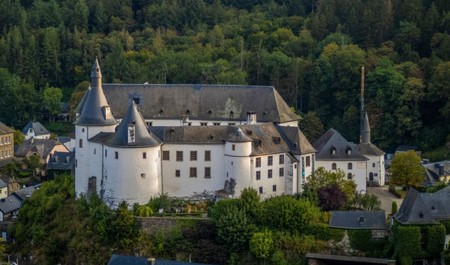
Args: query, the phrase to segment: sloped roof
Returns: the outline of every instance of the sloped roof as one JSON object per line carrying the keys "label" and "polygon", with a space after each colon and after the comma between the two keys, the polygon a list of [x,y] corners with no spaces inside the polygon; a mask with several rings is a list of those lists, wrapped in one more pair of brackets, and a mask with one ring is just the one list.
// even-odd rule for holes
{"label": "sloped roof", "polygon": [[[446,160],[442,161],[441,161],[433,163],[423,164],[424,169],[425,167],[425,172],[428,180],[434,182],[440,181],[440,177],[443,176],[449,176],[450,174],[450,161]],[[443,175],[441,175],[439,171],[440,171],[439,167],[442,167]]]}
{"label": "sloped roof", "polygon": [[[364,161],[368,159],[361,154],[357,148],[356,144],[349,142],[338,132],[331,128],[327,131],[314,142],[313,146],[318,152],[316,156],[316,160],[341,160]],[[337,150],[335,154],[330,151],[333,149]],[[347,154],[347,149],[351,149],[351,153]]]}
{"label": "sloped roof", "polygon": [[117,123],[109,108],[108,102],[105,96],[102,88],[101,77],[101,72],[100,67],[96,58],[93,65],[91,73],[91,86],[88,90],[85,95],[86,99],[83,99],[77,108],[80,113],[75,123],[77,125],[93,125],[100,126],[113,125]]}
{"label": "sloped roof", "polygon": [[409,189],[403,202],[397,213],[393,216],[397,221],[403,224],[433,224],[438,223],[439,220],[450,220],[450,186],[433,193],[420,193],[412,187]]}
{"label": "sloped roof", "polygon": [[22,201],[28,198],[33,194],[36,189],[34,186],[29,186],[31,187],[26,187],[21,189],[14,192],[13,195],[17,196]]}
{"label": "sloped roof", "polygon": [[387,229],[386,218],[384,211],[332,211],[329,225],[330,227],[347,229]]}
{"label": "sloped roof", "polygon": [[380,156],[384,155],[384,152],[376,146],[373,144],[369,142],[370,143],[360,143],[356,148],[361,154],[366,155]]}
{"label": "sloped roof", "polygon": [[23,134],[27,134],[29,129],[31,128],[33,129],[36,136],[45,135],[51,133],[39,122],[37,122],[29,121],[22,131]]}
{"label": "sloped roof", "polygon": [[227,141],[230,142],[250,142],[253,140],[245,134],[240,128],[238,128],[235,133],[228,136]]}
{"label": "sloped roof", "polygon": [[0,181],[0,188],[4,188],[7,187],[7,183],[5,183],[1,178]]}
{"label": "sloped roof", "polygon": [[[116,129],[115,135],[104,143],[109,146],[122,147],[146,147],[157,146],[161,144],[159,140],[148,130],[145,122],[141,114],[137,109],[136,104],[131,99],[126,115]],[[134,142],[129,142],[128,139],[130,133],[131,133],[130,137],[134,137]],[[130,130],[129,126],[133,126],[133,133],[128,131]]]}
{"label": "sloped roof", "polygon": [[74,159],[74,152],[61,152],[55,151],[49,160],[47,165],[47,169],[50,170],[71,170],[73,169]]}
{"label": "sloped roof", "polygon": [[290,148],[295,155],[299,155],[313,153],[317,152],[317,150],[313,147],[309,141],[303,133],[298,127],[279,126],[278,128],[282,135],[286,138],[288,143],[290,144]]}
{"label": "sloped roof", "polygon": [[15,154],[16,157],[26,157],[30,152],[37,153],[38,153],[41,158],[46,158],[50,153],[53,148],[57,145],[62,145],[61,143],[54,139],[35,139],[31,138],[27,140],[26,140],[20,145],[16,147]]}
{"label": "sloped roof", "polygon": [[5,125],[4,123],[0,122],[0,134],[13,133],[14,133],[14,130],[11,128]]}
{"label": "sloped roof", "polygon": [[279,94],[273,86],[222,85],[192,84],[104,84],[103,87],[105,95],[115,116],[121,118],[125,116],[128,102],[130,98],[136,98],[139,102],[139,107],[145,119],[180,119],[184,116],[188,116],[192,119],[203,120],[246,120],[248,111],[257,113],[257,120],[263,122],[282,122],[295,121],[301,118],[293,112]]}
{"label": "sloped roof", "polygon": [[7,214],[17,210],[20,209],[21,204],[22,202],[17,196],[11,195],[5,198],[1,199],[0,200],[0,211],[1,211],[5,214]]}

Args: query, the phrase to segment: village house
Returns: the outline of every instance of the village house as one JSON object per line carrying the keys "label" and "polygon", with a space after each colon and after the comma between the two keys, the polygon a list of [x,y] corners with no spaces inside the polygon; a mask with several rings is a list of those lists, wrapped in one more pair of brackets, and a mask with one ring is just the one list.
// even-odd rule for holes
{"label": "village house", "polygon": [[27,140],[31,138],[38,139],[49,139],[50,137],[50,132],[39,122],[33,121],[29,121],[26,126],[22,129],[22,133],[25,135],[25,140]]}
{"label": "village house", "polygon": [[10,128],[1,122],[0,123],[0,167],[1,167],[5,166],[11,162],[12,158],[14,158],[14,130]]}

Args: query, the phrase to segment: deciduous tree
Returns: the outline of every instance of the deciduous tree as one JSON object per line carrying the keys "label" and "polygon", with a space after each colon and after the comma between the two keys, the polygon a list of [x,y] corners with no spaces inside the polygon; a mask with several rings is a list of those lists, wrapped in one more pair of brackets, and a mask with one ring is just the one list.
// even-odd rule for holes
{"label": "deciduous tree", "polygon": [[402,186],[406,188],[412,186],[418,187],[425,179],[425,172],[423,167],[421,164],[421,160],[419,156],[415,151],[410,150],[406,152],[397,153],[394,157],[390,168],[392,175],[390,181],[391,185],[397,185]]}

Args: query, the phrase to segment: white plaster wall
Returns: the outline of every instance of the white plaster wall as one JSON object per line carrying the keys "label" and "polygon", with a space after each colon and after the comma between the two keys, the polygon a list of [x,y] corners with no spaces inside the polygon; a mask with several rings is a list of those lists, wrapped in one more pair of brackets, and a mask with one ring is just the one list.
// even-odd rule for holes
{"label": "white plaster wall", "polygon": [[[366,181],[366,170],[367,166],[366,161],[334,161],[320,160],[316,160],[316,168],[320,167],[324,167],[326,170],[331,171],[332,169],[332,164],[336,162],[337,169],[340,169],[345,172],[345,176],[347,177],[347,174],[350,173],[353,175],[353,179],[356,185],[356,192],[361,193],[365,193],[367,184]],[[352,170],[348,170],[348,162],[353,164]]]}
{"label": "white plaster wall", "polygon": [[[224,152],[224,144],[162,144],[162,151],[170,151],[170,160],[162,160],[162,172],[163,184],[162,188],[163,192],[176,197],[192,196],[195,193],[201,193],[205,191],[209,192],[223,189],[226,179]],[[197,167],[197,178],[190,178],[190,167]],[[183,151],[183,162],[176,161],[176,151]],[[204,178],[205,167],[211,167],[211,178]],[[190,161],[190,151],[197,151],[197,161]],[[205,161],[204,156],[205,150],[211,151],[211,161]],[[176,178],[175,174],[175,170],[180,170],[181,176]]]}
{"label": "white plaster wall", "polygon": [[88,162],[89,164],[89,171],[85,181],[84,188],[86,193],[87,192],[88,186],[88,179],[91,177],[96,177],[96,182],[97,194],[101,195],[102,183],[102,178],[107,174],[107,170],[103,168],[104,157],[104,153],[103,151],[104,147],[103,145],[99,143],[89,142],[89,154],[90,158]]}
{"label": "white plaster wall", "polygon": [[7,193],[8,189],[6,185],[5,187],[0,189],[0,199],[2,198],[6,198],[8,195],[8,191]]}
{"label": "white plaster wall", "polygon": [[[104,158],[104,165],[108,170],[107,177],[104,178],[104,194],[103,199],[109,207],[116,208],[124,199],[130,205],[135,203],[144,204],[148,202],[150,198],[160,195],[161,172],[160,161],[160,147],[136,148],[118,148],[105,146],[105,150],[108,150],[108,156]],[[115,158],[115,152],[118,152],[118,159]],[[146,152],[146,159],[143,158],[143,152]]]}
{"label": "white plaster wall", "polygon": [[[146,123],[151,123],[152,126],[189,126],[189,122],[191,127],[192,126],[201,126],[201,124],[206,122],[208,127],[209,126],[214,126],[214,123],[220,123],[220,126],[226,126],[231,124],[238,125],[245,125],[247,124],[247,120],[236,121],[237,120],[195,120],[189,119],[184,122],[180,119],[146,119]],[[281,126],[291,126],[293,127],[298,126],[298,121],[290,121],[288,122],[278,124]],[[256,124],[262,124],[264,123],[256,121]]]}
{"label": "white plaster wall", "polygon": [[385,185],[385,171],[384,160],[384,156],[376,156],[364,155],[369,159],[367,162],[367,180],[369,180],[370,172],[374,173],[374,181],[378,183],[381,186]]}
{"label": "white plaster wall", "polygon": [[[225,155],[236,156],[244,156],[248,157],[251,154],[252,150],[252,143],[250,142],[226,142],[225,145]],[[233,145],[235,146],[235,150],[232,149]]]}
{"label": "white plaster wall", "polygon": [[[263,198],[284,194],[286,191],[286,164],[289,159],[285,153],[284,164],[279,165],[279,155],[284,153],[275,154],[268,155],[258,156],[253,157],[254,161],[252,164],[253,172],[254,185],[253,188],[260,192],[260,187],[262,187],[263,191],[260,195]],[[256,158],[261,158],[261,167],[256,167]],[[285,168],[284,176],[280,177],[279,172],[279,168]],[[261,172],[261,179],[256,181],[256,174],[257,170]],[[273,163],[270,167],[268,164],[268,157],[273,156]],[[272,178],[268,178],[268,170],[272,168]],[[273,185],[276,185],[276,192],[273,191]]]}
{"label": "white plaster wall", "polygon": [[232,178],[236,180],[235,192],[234,196],[238,197],[241,193],[244,188],[254,187],[253,183],[255,178],[252,177],[251,164],[250,157],[246,156],[247,157],[241,157],[225,155],[224,159],[225,161],[226,175],[226,179],[230,179]]}

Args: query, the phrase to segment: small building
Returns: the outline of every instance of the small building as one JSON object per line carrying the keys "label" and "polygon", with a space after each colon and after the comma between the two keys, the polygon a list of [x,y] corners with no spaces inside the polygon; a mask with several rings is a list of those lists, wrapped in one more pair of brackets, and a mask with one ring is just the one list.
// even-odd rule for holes
{"label": "small building", "polygon": [[0,222],[1,222],[14,219],[18,214],[20,208],[24,200],[31,197],[35,190],[35,187],[31,186],[16,191],[9,196],[5,198],[0,199]]}
{"label": "small building", "polygon": [[388,236],[388,226],[386,222],[386,217],[384,211],[332,211],[331,214],[329,225],[332,228],[336,228],[348,230],[372,230],[372,239],[380,239],[384,238]]}
{"label": "small building", "polygon": [[26,140],[20,145],[16,147],[15,155],[17,160],[22,160],[29,157],[33,155],[38,155],[40,159],[41,165],[47,165],[49,159],[51,154],[55,152],[69,152],[69,150],[61,143],[54,139],[39,139],[31,138]]}
{"label": "small building", "polygon": [[50,137],[50,133],[40,122],[30,121],[29,121],[26,126],[22,129],[22,133],[25,135],[25,139],[27,140],[31,138],[40,139],[49,139]]}
{"label": "small building", "polygon": [[74,152],[61,152],[57,151],[50,155],[51,156],[48,162],[47,167],[47,175],[50,177],[56,177],[62,174],[72,174],[74,167],[74,159],[75,155]]}
{"label": "small building", "polygon": [[443,182],[447,183],[450,179],[450,161],[446,160],[443,161],[442,161],[431,163],[423,163],[423,167],[425,168],[426,180],[425,186],[426,185],[432,185],[437,182]]}
{"label": "small building", "polygon": [[0,167],[6,166],[7,164],[11,163],[12,159],[13,157],[14,159],[14,129],[10,128],[1,122],[0,123]]}

